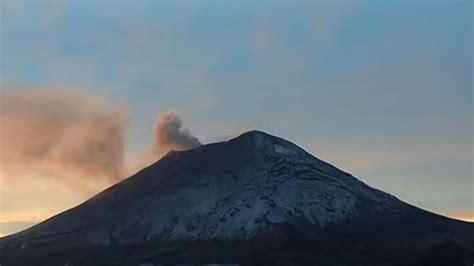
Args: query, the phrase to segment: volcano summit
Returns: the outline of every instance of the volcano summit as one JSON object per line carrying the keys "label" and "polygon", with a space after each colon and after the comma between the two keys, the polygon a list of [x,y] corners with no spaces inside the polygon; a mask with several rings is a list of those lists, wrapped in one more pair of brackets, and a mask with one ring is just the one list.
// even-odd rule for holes
{"label": "volcano summit", "polygon": [[316,158],[291,142],[259,131],[250,131],[230,141],[205,145],[186,151],[169,153],[159,161],[109,188],[80,205],[45,221],[25,231],[0,239],[0,265],[7,265],[138,265],[142,263],[161,264],[189,263],[194,264],[217,263],[232,263],[250,265],[305,265],[360,264],[439,265],[470,265],[474,259],[474,224],[450,219],[415,207],[399,200],[395,197],[365,184],[350,174]]}

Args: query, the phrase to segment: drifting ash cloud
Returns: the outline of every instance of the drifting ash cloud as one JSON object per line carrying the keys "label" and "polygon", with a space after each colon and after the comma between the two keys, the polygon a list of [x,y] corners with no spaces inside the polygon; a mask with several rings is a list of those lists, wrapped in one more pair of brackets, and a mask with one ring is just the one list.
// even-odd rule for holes
{"label": "drifting ash cloud", "polygon": [[0,96],[0,157],[2,177],[6,179],[11,176],[18,178],[25,178],[29,176],[39,176],[59,179],[66,182],[72,176],[80,176],[85,179],[91,179],[104,178],[112,180],[119,180],[122,169],[124,154],[124,145],[125,127],[124,110],[119,107],[109,105],[102,101],[98,97],[81,92],[55,89],[51,90],[2,90]]}
{"label": "drifting ash cloud", "polygon": [[158,114],[150,146],[146,148],[140,157],[135,159],[133,163],[124,161],[125,150],[126,122],[124,108],[106,102],[97,96],[83,92],[61,89],[9,90],[2,89],[0,93],[0,182],[12,184],[25,180],[47,178],[56,180],[67,185],[80,185],[104,182],[109,184],[117,181],[144,166],[156,160],[171,149],[184,150],[200,146],[200,142],[189,130],[184,128],[181,120],[174,110]]}

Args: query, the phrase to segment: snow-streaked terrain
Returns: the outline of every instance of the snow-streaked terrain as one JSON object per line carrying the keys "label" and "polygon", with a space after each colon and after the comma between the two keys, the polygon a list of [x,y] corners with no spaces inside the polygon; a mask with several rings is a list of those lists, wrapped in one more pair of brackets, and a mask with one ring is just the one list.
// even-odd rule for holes
{"label": "snow-streaked terrain", "polygon": [[[311,224],[321,227],[358,215],[358,204],[370,208],[374,211],[403,211],[404,205],[389,195],[369,187],[350,175],[332,166],[317,159],[294,144],[259,131],[251,131],[227,143],[216,144],[221,146],[236,147],[235,151],[223,155],[237,167],[215,165],[210,172],[199,173],[199,160],[206,161],[206,156],[213,156],[214,151],[205,147],[186,152],[171,152],[166,159],[179,167],[180,174],[175,175],[162,173],[159,163],[148,170],[153,172],[138,183],[154,187],[141,196],[133,197],[144,187],[137,187],[135,180],[127,180],[110,189],[110,193],[102,193],[64,217],[60,216],[25,233],[39,236],[57,233],[58,228],[66,234],[75,234],[79,232],[82,238],[103,244],[158,238],[162,240],[188,238],[210,239],[215,238],[247,238],[273,224],[292,223],[303,219]],[[186,162],[189,156],[198,157],[195,162]],[[123,196],[129,198],[123,202],[114,202],[124,200]],[[133,178],[140,178],[140,174]]]}
{"label": "snow-streaked terrain", "polygon": [[[139,255],[148,257],[179,243],[193,243],[197,241],[210,245],[216,241],[247,243],[260,239],[266,244],[258,244],[265,248],[274,240],[290,243],[308,241],[316,246],[327,242],[322,250],[350,250],[356,254],[361,250],[386,247],[376,243],[382,239],[402,239],[400,243],[393,244],[396,249],[409,238],[414,247],[421,250],[437,239],[450,239],[462,231],[463,238],[474,237],[474,231],[471,225],[456,225],[448,220],[409,205],[386,193],[370,187],[351,175],[316,158],[291,142],[257,131],[250,131],[230,141],[205,145],[189,151],[171,152],[159,161],[125,180],[113,186],[80,205],[27,230],[0,241],[0,252],[9,252],[14,255],[55,253],[51,246],[66,245],[60,254],[69,254],[66,247],[70,245],[86,249],[91,246],[114,249],[140,245],[153,246],[153,252]],[[405,236],[403,226],[412,226],[413,232]],[[95,255],[103,258],[117,256],[124,259],[120,253],[112,255]],[[127,250],[127,260],[138,255]],[[77,255],[78,260],[87,260],[87,256]],[[255,252],[237,250],[245,255]],[[302,254],[313,256],[305,250]],[[419,233],[422,227],[427,233]],[[196,248],[181,248],[185,251]]]}

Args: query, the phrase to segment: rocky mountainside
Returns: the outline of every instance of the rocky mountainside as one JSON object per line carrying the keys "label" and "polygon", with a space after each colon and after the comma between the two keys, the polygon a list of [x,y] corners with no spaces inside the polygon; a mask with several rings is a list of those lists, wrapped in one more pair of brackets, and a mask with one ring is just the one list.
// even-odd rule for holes
{"label": "rocky mountainside", "polygon": [[[67,263],[74,265],[134,265],[140,263],[206,263],[215,262],[248,264],[287,263],[403,263],[419,265],[431,258],[430,252],[433,248],[449,246],[447,262],[451,257],[460,259],[460,263],[469,263],[474,253],[474,225],[436,215],[409,205],[388,194],[367,185],[348,173],[318,159],[292,143],[259,131],[250,131],[230,141],[206,145],[185,152],[171,152],[159,161],[97,195],[80,205],[27,230],[0,240],[0,264],[7,265],[37,264],[60,265]],[[454,255],[458,250],[462,256]]]}

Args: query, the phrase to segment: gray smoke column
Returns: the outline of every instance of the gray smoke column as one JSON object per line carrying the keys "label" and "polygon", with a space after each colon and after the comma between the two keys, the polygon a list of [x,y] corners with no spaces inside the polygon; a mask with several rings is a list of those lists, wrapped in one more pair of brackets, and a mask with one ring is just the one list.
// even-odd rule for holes
{"label": "gray smoke column", "polygon": [[54,178],[60,181],[70,182],[72,178],[92,181],[96,179],[115,181],[121,178],[124,156],[125,119],[123,108],[109,105],[96,96],[82,92],[63,89],[36,89],[32,90],[18,89],[2,89],[0,96],[0,160],[1,164],[0,173],[3,181],[15,178]]}
{"label": "gray smoke column", "polygon": [[152,150],[154,153],[163,154],[171,150],[175,150],[180,151],[195,148],[201,145],[201,142],[191,133],[189,129],[183,127],[182,121],[175,110],[170,110],[170,111],[159,113],[156,120],[154,128],[153,137]]}
{"label": "gray smoke column", "polygon": [[176,110],[169,110],[171,111],[162,112],[157,114],[153,130],[153,134],[151,142],[149,146],[136,156],[125,163],[126,175],[131,175],[145,167],[155,162],[168,152],[172,150],[181,151],[195,148],[201,145],[201,142],[192,134],[190,130],[184,127],[183,123]]}

